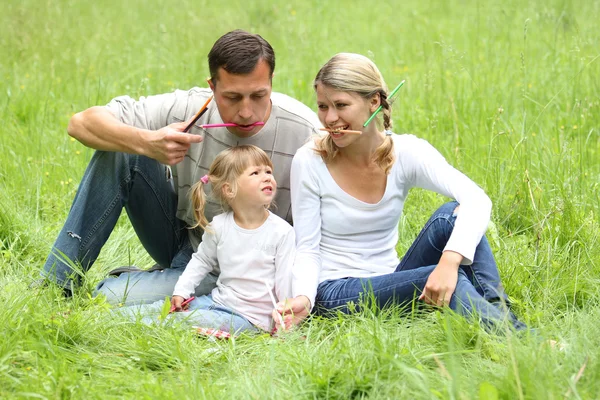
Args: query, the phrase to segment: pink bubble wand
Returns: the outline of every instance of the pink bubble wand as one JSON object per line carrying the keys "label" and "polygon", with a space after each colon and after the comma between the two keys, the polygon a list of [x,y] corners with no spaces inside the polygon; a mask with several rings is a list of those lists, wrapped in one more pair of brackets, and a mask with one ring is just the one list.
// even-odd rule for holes
{"label": "pink bubble wand", "polygon": [[211,128],[228,127],[239,127],[246,128],[254,126],[261,126],[265,125],[265,123],[261,121],[248,125],[241,125],[233,123],[226,123],[208,124],[200,125],[202,128],[207,129]]}

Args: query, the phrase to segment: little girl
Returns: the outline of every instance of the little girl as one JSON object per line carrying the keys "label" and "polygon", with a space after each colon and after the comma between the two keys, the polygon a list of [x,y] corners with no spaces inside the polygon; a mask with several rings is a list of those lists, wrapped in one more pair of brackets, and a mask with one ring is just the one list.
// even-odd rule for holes
{"label": "little girl", "polygon": [[[175,312],[170,318],[182,319],[194,326],[217,329],[235,334],[245,331],[269,330],[273,327],[271,290],[280,301],[291,296],[291,273],[295,255],[295,236],[292,226],[268,210],[276,191],[276,182],[272,173],[272,162],[263,150],[251,145],[244,145],[225,150],[216,157],[210,168],[209,173],[193,186],[191,192],[197,226],[205,230],[202,241],[176,284],[172,299],[172,308]],[[213,270],[220,271],[216,288],[208,295],[194,299],[187,305],[181,304],[193,294],[195,289],[207,274]],[[163,308],[163,301],[148,305],[125,307],[120,311],[135,317],[139,311],[146,323],[157,322],[156,314]],[[215,216],[209,224],[204,215],[206,200],[203,187],[211,184],[210,196],[219,202],[225,213]]]}

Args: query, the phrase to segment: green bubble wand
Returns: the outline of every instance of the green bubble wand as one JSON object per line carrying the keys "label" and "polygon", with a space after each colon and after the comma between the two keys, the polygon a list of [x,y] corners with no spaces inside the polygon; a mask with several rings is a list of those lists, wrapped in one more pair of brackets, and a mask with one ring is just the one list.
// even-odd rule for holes
{"label": "green bubble wand", "polygon": [[[382,109],[383,105],[380,105],[372,114],[364,124],[363,127],[367,127],[368,125]],[[406,80],[402,80],[398,85],[391,93],[388,97],[390,101],[393,97],[404,84]]]}

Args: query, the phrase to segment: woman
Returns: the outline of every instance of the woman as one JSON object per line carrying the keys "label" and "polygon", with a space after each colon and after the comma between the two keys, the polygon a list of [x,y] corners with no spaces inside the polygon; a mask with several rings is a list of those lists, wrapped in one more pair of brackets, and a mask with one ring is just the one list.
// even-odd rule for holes
{"label": "woman", "polygon": [[[468,316],[478,315],[487,325],[508,319],[516,329],[526,328],[504,306],[506,299],[492,252],[484,234],[490,218],[491,202],[483,190],[463,174],[448,164],[438,151],[427,142],[412,135],[396,135],[391,132],[391,110],[387,99],[388,91],[381,74],[373,62],[359,54],[339,53],[322,67],[315,79],[319,118],[329,132],[322,137],[314,139],[298,151],[294,158],[291,173],[291,187],[294,227],[297,239],[297,256],[294,268],[294,293],[297,297],[286,306],[280,305],[277,311],[292,311],[299,319],[313,306],[318,314],[337,309],[348,313],[348,303],[357,304],[362,296],[372,290],[375,301],[382,307],[391,304],[406,304],[417,298],[431,305],[447,306],[459,313]],[[397,258],[398,225],[408,190],[413,187],[428,189],[457,200],[441,207],[434,213],[401,261]],[[383,121],[375,119],[364,128],[363,125],[381,104]],[[381,121],[384,129],[377,128]]]}

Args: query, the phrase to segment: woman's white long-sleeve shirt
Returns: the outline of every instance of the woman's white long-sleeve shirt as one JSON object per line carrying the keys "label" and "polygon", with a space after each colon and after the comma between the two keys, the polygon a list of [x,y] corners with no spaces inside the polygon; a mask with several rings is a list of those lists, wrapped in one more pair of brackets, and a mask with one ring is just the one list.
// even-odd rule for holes
{"label": "woman's white long-sleeve shirt", "polygon": [[491,213],[491,201],[484,191],[465,175],[448,164],[442,155],[426,141],[411,135],[393,135],[395,161],[387,178],[386,189],[380,201],[375,204],[366,203],[351,196],[338,186],[320,156],[314,152],[314,142],[310,142],[298,150],[293,160],[291,172],[291,191],[294,228],[296,235],[297,253],[293,273],[293,296],[305,295],[314,303],[318,284],[323,281],[348,277],[369,277],[391,273],[398,267],[399,259],[395,249],[398,239],[398,224],[409,189],[413,187],[428,189],[457,200],[461,206],[452,234],[444,250],[455,251],[464,257],[462,264],[468,265],[472,263],[475,250],[486,230]]}
{"label": "woman's white long-sleeve shirt", "polygon": [[242,315],[255,325],[265,330],[269,330],[272,324],[271,314],[273,307],[265,281],[280,301],[291,296],[292,269],[295,253],[295,236],[292,227],[284,220],[270,212],[266,221],[258,228],[250,230],[239,227],[235,222],[232,211],[214,217],[207,231],[203,234],[202,241],[177,282],[173,294],[187,298],[193,294],[195,289],[208,273],[215,270],[220,272],[216,287],[211,293],[214,301]]}

